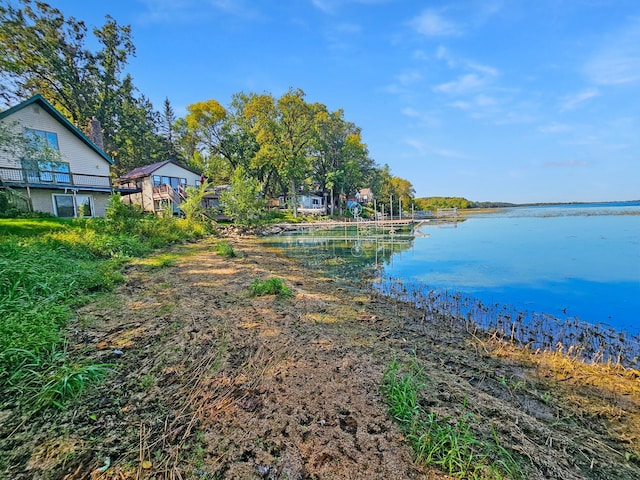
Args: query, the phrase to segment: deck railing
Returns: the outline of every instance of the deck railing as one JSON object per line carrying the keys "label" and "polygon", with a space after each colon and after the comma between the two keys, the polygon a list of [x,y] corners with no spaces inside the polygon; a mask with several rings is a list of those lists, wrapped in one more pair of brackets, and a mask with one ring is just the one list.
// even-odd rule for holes
{"label": "deck railing", "polygon": [[4,167],[0,167],[0,179],[7,184],[17,186],[36,186],[41,187],[45,185],[70,186],[91,187],[98,187],[111,188],[110,176],[73,173],[32,170],[28,170],[20,168]]}

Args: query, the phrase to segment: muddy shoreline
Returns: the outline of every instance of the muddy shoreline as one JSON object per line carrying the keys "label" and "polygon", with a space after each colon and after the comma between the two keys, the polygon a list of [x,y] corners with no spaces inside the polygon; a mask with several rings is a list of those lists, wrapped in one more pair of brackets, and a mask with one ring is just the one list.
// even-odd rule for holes
{"label": "muddy shoreline", "polygon": [[[640,479],[640,374],[610,365],[585,365],[553,352],[531,352],[480,335],[442,317],[429,318],[410,305],[363,291],[355,284],[337,282],[286,257],[250,236],[231,236],[226,238],[238,256],[231,259],[215,254],[216,237],[172,248],[175,260],[156,267],[150,259],[134,262],[126,271],[126,281],[116,292],[80,309],[68,332],[68,349],[75,356],[113,365],[109,377],[63,411],[53,410],[30,417],[17,408],[0,413],[0,478],[15,479],[140,479],[219,478],[358,479],[447,478],[441,471],[415,463],[407,440],[389,416],[379,388],[383,373],[393,358],[419,363],[427,382],[419,400],[423,408],[443,418],[470,417],[474,434],[481,441],[495,435],[521,466],[523,479]],[[293,290],[293,298],[249,296],[248,287],[255,279],[279,277]]]}

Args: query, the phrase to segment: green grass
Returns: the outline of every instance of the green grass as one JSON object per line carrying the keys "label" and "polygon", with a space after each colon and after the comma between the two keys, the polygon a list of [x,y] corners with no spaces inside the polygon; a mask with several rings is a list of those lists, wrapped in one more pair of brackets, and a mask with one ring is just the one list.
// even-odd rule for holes
{"label": "green grass", "polygon": [[295,294],[285,284],[283,280],[275,277],[272,277],[264,280],[255,279],[251,286],[249,287],[250,293],[253,296],[276,295],[282,297],[291,297]]}
{"label": "green grass", "polygon": [[426,385],[424,376],[415,360],[408,366],[403,366],[394,358],[386,370],[382,381],[381,390],[387,401],[389,415],[399,424],[404,434],[410,442],[418,462],[428,466],[434,466],[455,478],[479,480],[492,479],[518,479],[522,478],[519,468],[508,451],[501,446],[492,428],[490,441],[482,441],[477,438],[473,428],[474,418],[470,413],[456,418],[449,417],[443,418],[432,412],[426,412],[420,404],[419,398]]}
{"label": "green grass", "polygon": [[[211,230],[205,225],[180,219],[151,217],[116,204],[113,199],[105,219],[65,220],[48,218],[0,219],[0,409],[6,405],[17,405],[36,410],[52,406],[63,407],[67,401],[76,397],[90,384],[96,382],[106,374],[108,367],[68,356],[66,348],[66,328],[74,313],[74,309],[99,295],[110,291],[123,280],[122,267],[130,259],[144,255],[160,247],[182,240],[199,237]],[[163,268],[174,264],[175,256],[159,256],[149,264],[149,268]]]}
{"label": "green grass", "polygon": [[215,250],[216,254],[229,258],[233,258],[237,256],[232,246],[226,241],[218,241],[215,246]]}
{"label": "green grass", "polygon": [[54,218],[53,219],[33,218],[8,219],[0,218],[0,238],[5,236],[16,235],[23,237],[32,237],[58,230],[63,230],[68,228],[70,221]]}

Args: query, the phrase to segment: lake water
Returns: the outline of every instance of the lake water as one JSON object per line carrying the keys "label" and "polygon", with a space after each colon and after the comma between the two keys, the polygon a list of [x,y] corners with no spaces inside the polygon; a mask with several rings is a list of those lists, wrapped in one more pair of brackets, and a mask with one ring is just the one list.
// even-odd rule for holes
{"label": "lake water", "polygon": [[512,208],[485,215],[472,215],[466,220],[453,225],[422,226],[419,231],[430,236],[416,238],[412,249],[392,257],[383,273],[389,276],[464,293],[489,303],[509,304],[518,310],[544,312],[560,318],[575,317],[592,324],[602,323],[636,334],[640,332],[640,214],[640,204],[625,204],[624,206],[600,205],[561,207]]}
{"label": "lake water", "polygon": [[416,236],[390,235],[359,231],[319,233],[273,237],[267,240],[309,264],[346,276],[355,276],[363,270],[376,269],[382,279],[398,279],[405,285],[418,285],[425,291],[433,290],[457,292],[488,305],[505,305],[517,311],[544,312],[560,319],[575,318],[593,324],[605,324],[634,335],[640,333],[640,203],[632,203],[508,208],[485,214],[471,214],[463,222],[440,224],[434,222],[425,224],[416,231]]}

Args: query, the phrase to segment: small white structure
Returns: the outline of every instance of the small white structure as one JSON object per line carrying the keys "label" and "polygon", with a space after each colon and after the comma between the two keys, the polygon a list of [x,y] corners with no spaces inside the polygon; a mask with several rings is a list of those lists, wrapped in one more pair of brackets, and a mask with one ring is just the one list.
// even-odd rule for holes
{"label": "small white structure", "polygon": [[26,152],[0,151],[0,187],[11,191],[20,196],[31,210],[45,212],[61,217],[82,217],[103,216],[112,190],[110,179],[111,158],[40,95],[35,96],[5,111],[0,113],[0,121],[9,127],[17,135],[21,135],[36,139],[38,146],[45,146],[51,151],[56,152],[56,160],[23,158]]}
{"label": "small white structure", "polygon": [[[297,202],[297,210],[299,214],[312,215],[325,215],[327,211],[323,196],[312,194],[301,194],[296,196]],[[279,206],[283,209],[289,207],[291,203],[292,197],[279,196]]]}

